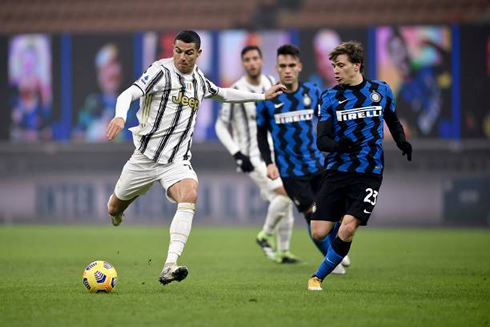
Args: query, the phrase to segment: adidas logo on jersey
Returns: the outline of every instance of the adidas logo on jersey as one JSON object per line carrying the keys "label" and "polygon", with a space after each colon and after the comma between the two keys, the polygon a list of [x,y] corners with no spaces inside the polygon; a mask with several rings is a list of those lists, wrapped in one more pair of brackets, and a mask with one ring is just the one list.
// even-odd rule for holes
{"label": "adidas logo on jersey", "polygon": [[367,106],[369,107],[364,107],[352,109],[344,110],[340,110],[336,112],[337,119],[340,123],[340,121],[344,121],[362,119],[369,118],[378,117],[382,115],[382,106]]}
{"label": "adidas logo on jersey", "polygon": [[301,110],[292,112],[277,114],[274,115],[275,120],[276,124],[283,124],[296,122],[303,121],[308,121],[312,119],[313,118],[314,110],[312,109],[307,109],[305,110]]}
{"label": "adidas logo on jersey", "polygon": [[188,105],[190,107],[195,110],[197,110],[199,106],[199,100],[195,98],[190,98],[183,94],[185,93],[181,92],[180,92],[178,96],[179,97],[173,96],[172,98],[172,102],[176,104]]}

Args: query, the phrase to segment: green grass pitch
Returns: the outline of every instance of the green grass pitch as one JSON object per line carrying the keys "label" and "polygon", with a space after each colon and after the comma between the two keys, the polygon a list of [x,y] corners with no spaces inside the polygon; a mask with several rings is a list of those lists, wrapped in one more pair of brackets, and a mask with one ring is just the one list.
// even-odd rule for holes
{"label": "green grass pitch", "polygon": [[[167,226],[140,227],[122,226],[117,228],[82,226],[59,227],[55,226],[16,226],[0,228],[0,326],[291,326],[490,326],[490,230],[410,229],[388,229],[360,228],[351,251],[352,265],[345,276],[330,276],[323,282],[323,292],[306,292],[307,279],[322,259],[302,228],[294,230],[292,251],[306,261],[300,265],[280,265],[266,260],[253,240],[259,228],[229,228],[195,227],[179,263],[189,266],[189,276],[182,282],[162,286],[157,281],[166,253],[169,235]],[[113,294],[89,294],[80,282],[84,266],[97,259],[110,261],[116,268],[120,278]]]}

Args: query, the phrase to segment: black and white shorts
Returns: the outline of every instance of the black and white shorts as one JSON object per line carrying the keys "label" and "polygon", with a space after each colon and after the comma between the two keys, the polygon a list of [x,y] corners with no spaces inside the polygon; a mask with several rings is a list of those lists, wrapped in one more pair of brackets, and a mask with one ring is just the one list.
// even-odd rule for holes
{"label": "black and white shorts", "polygon": [[383,178],[382,175],[357,173],[352,173],[333,171],[327,171],[316,196],[314,211],[311,220],[338,221],[346,214],[354,216],[361,221],[361,225],[366,225],[376,204],[379,191]]}

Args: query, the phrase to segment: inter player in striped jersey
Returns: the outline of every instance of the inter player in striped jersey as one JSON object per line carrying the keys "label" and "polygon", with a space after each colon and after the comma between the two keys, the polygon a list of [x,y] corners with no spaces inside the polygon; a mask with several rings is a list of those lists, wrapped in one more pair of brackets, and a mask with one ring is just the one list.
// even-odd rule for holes
{"label": "inter player in striped jersey", "polygon": [[[299,49],[293,45],[284,45],[277,49],[277,59],[276,68],[280,79],[280,83],[286,86],[286,92],[273,100],[257,103],[257,141],[262,156],[267,166],[267,176],[273,180],[281,178],[288,196],[292,199],[298,209],[305,217],[309,230],[312,211],[315,195],[322,179],[323,171],[324,155],[317,149],[314,122],[314,116],[318,113],[320,90],[316,85],[309,83],[301,83],[298,78],[302,68]],[[331,241],[335,237],[337,230],[333,229],[329,235],[325,235],[322,239],[313,239],[315,244],[324,256],[327,252]],[[270,131],[273,141],[275,159],[273,163],[268,140],[268,133]],[[345,274],[345,268],[339,263],[334,273]],[[347,266],[348,257],[344,262]]]}
{"label": "inter player in striped jersey", "polygon": [[109,124],[107,130],[107,137],[112,140],[124,127],[128,109],[133,100],[140,99],[140,108],[137,114],[139,125],[131,129],[136,150],[123,169],[114,191],[108,202],[108,211],[115,226],[122,222],[124,211],[134,199],[147,192],[154,182],[160,183],[165,190],[168,200],[177,203],[177,210],[170,226],[170,242],[166,262],[158,280],[164,285],[176,280],[181,281],[188,275],[187,267],[177,265],[177,260],[181,255],[190,232],[197,198],[198,182],[197,176],[190,163],[192,138],[198,107],[205,97],[227,102],[243,102],[267,100],[275,97],[281,93],[284,86],[280,85],[273,86],[264,94],[253,93],[226,88],[219,88],[207,79],[195,64],[201,52],[199,35],[193,31],[185,30],[178,33],[174,40],[173,58],[163,59],[154,62],[133,85],[123,92],[117,99],[115,116]]}
{"label": "inter player in striped jersey", "polygon": [[329,153],[326,158],[326,173],[316,197],[316,209],[312,217],[311,232],[313,238],[319,240],[329,233],[335,222],[342,220],[338,235],[332,243],[321,265],[308,281],[308,290],[321,290],[321,283],[343,259],[348,253],[357,228],[362,225],[366,225],[377,201],[384,167],[382,142],[383,138],[383,121],[386,123],[397,145],[410,162],[412,158],[412,146],[406,140],[403,128],[398,119],[395,110],[394,96],[388,84],[382,81],[365,79],[362,74],[363,68],[363,48],[359,42],[349,41],[337,46],[329,55],[338,85],[322,93],[322,103],[319,117],[317,143],[319,149]]}
{"label": "inter player in striped jersey", "polygon": [[[270,202],[266,218],[262,229],[257,236],[257,242],[262,249],[267,258],[282,263],[296,263],[300,261],[290,252],[290,242],[294,220],[291,200],[288,198],[280,179],[272,180],[267,177],[267,170],[257,145],[256,103],[229,104],[223,103],[215,127],[217,136],[227,149],[234,157],[239,168],[242,172],[247,173],[260,189],[262,197]],[[254,45],[250,45],[243,48],[241,52],[242,64],[246,74],[233,84],[232,88],[257,93],[262,93],[275,84],[274,78],[261,73],[263,62],[262,54],[260,48]],[[277,226],[277,244],[278,252],[274,251],[271,240]]]}

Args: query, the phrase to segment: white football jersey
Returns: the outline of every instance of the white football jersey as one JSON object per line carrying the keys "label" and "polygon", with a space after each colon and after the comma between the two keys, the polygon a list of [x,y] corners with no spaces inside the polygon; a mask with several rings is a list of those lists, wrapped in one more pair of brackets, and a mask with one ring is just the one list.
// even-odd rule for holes
{"label": "white football jersey", "polygon": [[[250,102],[246,103],[223,103],[218,118],[229,128],[231,127],[233,141],[237,144],[229,144],[221,138],[220,139],[229,151],[237,146],[242,153],[253,159],[261,160],[261,155],[258,148],[257,139],[256,110],[256,102]],[[272,76],[265,75],[261,75],[260,85],[252,85],[248,83],[245,76],[239,79],[232,87],[239,90],[257,93],[263,93],[276,83]]]}
{"label": "white football jersey", "polygon": [[207,79],[201,71],[196,66],[192,73],[185,75],[178,71],[171,57],[154,62],[133,85],[139,87],[144,94],[140,99],[140,107],[137,113],[139,125],[130,129],[133,134],[133,140],[137,149],[146,156],[155,162],[165,164],[181,160],[188,160],[192,157],[190,152],[198,108],[204,98],[214,97],[218,92],[219,88]]}

